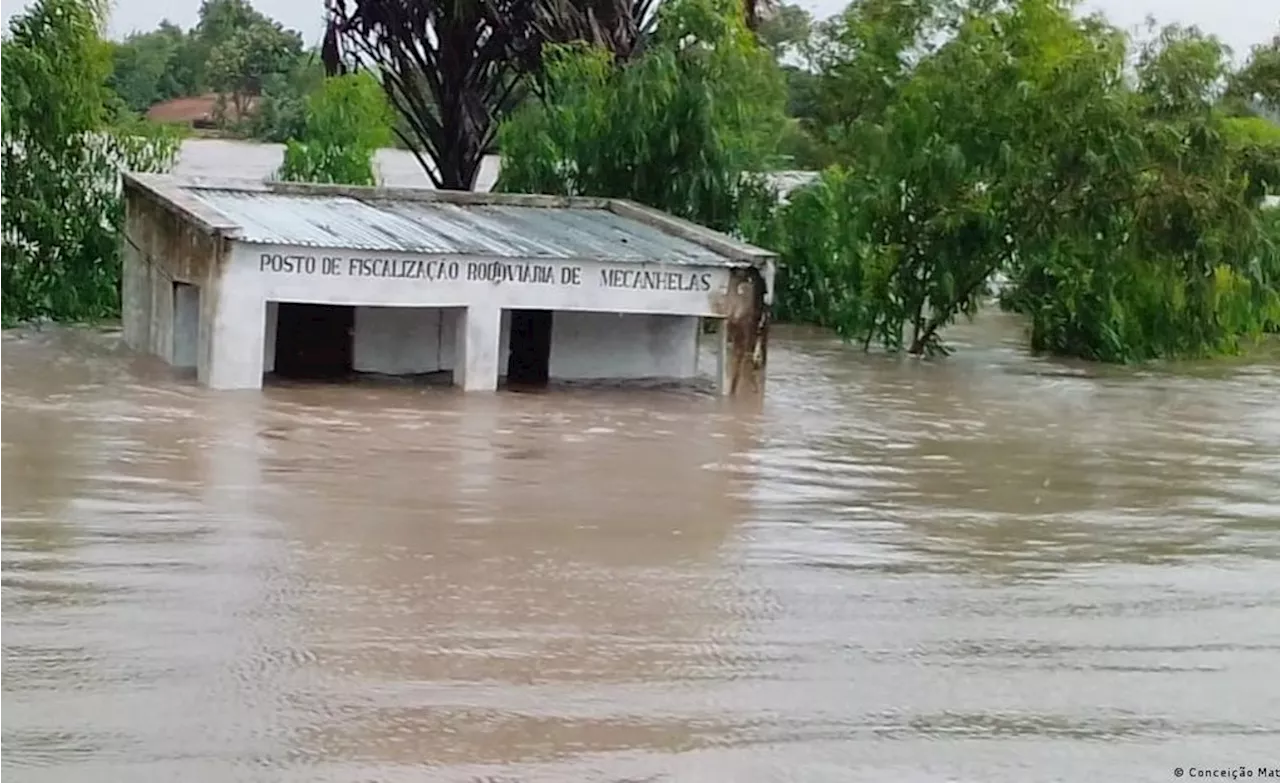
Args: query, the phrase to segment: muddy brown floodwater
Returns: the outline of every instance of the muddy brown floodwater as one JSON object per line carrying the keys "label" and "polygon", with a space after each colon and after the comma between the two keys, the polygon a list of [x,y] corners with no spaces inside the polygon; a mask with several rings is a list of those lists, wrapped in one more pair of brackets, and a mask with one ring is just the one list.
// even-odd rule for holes
{"label": "muddy brown floodwater", "polygon": [[1280,766],[1280,362],[1218,363],[1172,371],[1088,368],[1027,358],[1015,323],[994,314],[953,333],[958,355],[932,364],[863,355],[821,335],[779,328],[771,347],[768,401],[757,411],[689,390],[576,389],[543,394],[470,395],[409,385],[279,386],[257,393],[210,393],[153,361],[130,356],[110,332],[7,332],[3,344],[3,771],[7,781],[905,781],[1172,781],[1174,767]]}

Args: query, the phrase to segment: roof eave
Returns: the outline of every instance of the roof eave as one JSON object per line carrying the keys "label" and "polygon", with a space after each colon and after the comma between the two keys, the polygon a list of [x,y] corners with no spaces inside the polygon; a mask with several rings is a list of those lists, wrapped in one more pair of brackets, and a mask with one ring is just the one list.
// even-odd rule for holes
{"label": "roof eave", "polygon": [[150,200],[197,226],[210,235],[231,239],[239,237],[242,231],[241,226],[214,209],[194,198],[184,191],[186,183],[171,176],[123,171],[122,175],[125,190],[136,189],[147,195]]}

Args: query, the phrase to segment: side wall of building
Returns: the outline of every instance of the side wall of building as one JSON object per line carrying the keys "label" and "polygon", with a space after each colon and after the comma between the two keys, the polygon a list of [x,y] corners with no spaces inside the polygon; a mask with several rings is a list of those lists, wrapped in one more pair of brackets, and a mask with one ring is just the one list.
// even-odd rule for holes
{"label": "side wall of building", "polygon": [[207,363],[207,341],[202,341],[201,329],[217,299],[221,272],[229,257],[229,246],[220,238],[202,231],[154,199],[137,190],[127,189],[124,232],[122,238],[122,324],[125,343],[135,350],[155,355],[176,366],[197,367]]}

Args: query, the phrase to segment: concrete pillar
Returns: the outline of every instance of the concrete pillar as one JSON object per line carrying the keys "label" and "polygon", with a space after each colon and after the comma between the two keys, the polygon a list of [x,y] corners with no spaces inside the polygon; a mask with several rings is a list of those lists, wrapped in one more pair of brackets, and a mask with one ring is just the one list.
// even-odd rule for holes
{"label": "concrete pillar", "polygon": [[716,320],[716,338],[715,343],[717,347],[716,353],[717,365],[716,376],[718,392],[722,395],[728,395],[732,388],[732,346],[728,338],[728,323],[724,318]]}
{"label": "concrete pillar", "polygon": [[263,375],[266,304],[259,296],[244,293],[236,294],[234,286],[221,285],[211,296],[203,297],[200,325],[200,352],[197,370],[198,380],[207,387],[218,390],[261,389]]}
{"label": "concrete pillar", "polygon": [[501,356],[502,309],[491,304],[473,304],[464,309],[455,310],[462,322],[456,330],[456,348],[453,374],[454,384],[466,391],[496,391],[499,372],[499,360]]}

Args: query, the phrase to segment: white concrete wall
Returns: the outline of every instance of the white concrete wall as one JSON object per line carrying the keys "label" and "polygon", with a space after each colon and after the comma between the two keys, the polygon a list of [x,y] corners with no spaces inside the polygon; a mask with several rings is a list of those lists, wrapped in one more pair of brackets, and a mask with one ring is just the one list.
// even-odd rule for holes
{"label": "white concrete wall", "polygon": [[554,379],[567,380],[657,378],[686,379],[696,377],[699,321],[697,316],[645,315],[568,311],[554,313],[549,375]]}
{"label": "white concrete wall", "polygon": [[[353,369],[358,372],[403,375],[450,371],[455,368],[456,342],[460,320],[466,313],[465,308],[387,307],[355,307],[355,331],[353,347]],[[263,373],[273,372],[278,322],[278,302],[271,301],[266,304],[264,331]],[[510,311],[503,311],[500,318],[499,375],[505,375],[510,336]]]}
{"label": "white concrete wall", "polygon": [[353,370],[364,372],[404,375],[434,372],[441,369],[442,311],[437,308],[356,307],[354,317]]}
{"label": "white concrete wall", "polygon": [[234,258],[223,270],[220,278],[200,298],[199,352],[197,363],[197,377],[202,384],[214,389],[261,389],[263,368],[269,365],[266,336],[275,324],[275,319],[267,319],[268,301],[250,272],[235,263]]}
{"label": "white concrete wall", "polygon": [[[355,333],[353,349],[353,369],[362,372],[403,375],[450,371],[455,367],[457,331],[465,308],[355,307]],[[509,353],[510,313],[504,310],[501,317],[499,368],[500,374],[504,374]]]}

